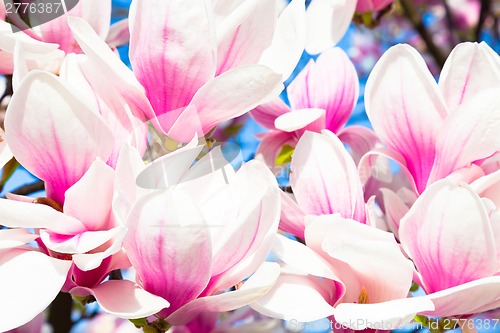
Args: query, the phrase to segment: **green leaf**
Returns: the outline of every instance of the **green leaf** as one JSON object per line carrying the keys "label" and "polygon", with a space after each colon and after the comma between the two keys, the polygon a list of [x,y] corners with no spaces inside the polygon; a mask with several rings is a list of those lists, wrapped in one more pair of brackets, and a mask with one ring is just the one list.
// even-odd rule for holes
{"label": "green leaf", "polygon": [[276,162],[276,165],[281,165],[286,164],[291,162],[292,157],[295,147],[293,147],[287,144],[285,144],[282,148],[281,152],[278,155],[275,162]]}

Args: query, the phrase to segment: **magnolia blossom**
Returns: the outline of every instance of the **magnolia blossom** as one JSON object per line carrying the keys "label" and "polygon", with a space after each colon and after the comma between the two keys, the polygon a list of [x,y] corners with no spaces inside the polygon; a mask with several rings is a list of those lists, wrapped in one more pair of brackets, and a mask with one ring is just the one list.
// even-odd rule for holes
{"label": "magnolia blossom", "polygon": [[[250,305],[268,316],[303,322],[330,317],[341,325],[352,328],[348,318],[357,318],[358,306],[370,305],[391,300],[406,298],[412,281],[413,265],[402,253],[393,235],[364,224],[365,217],[363,196],[356,166],[338,138],[327,130],[322,134],[306,132],[299,141],[292,160],[292,185],[297,201],[305,212],[296,215],[300,220],[291,221],[288,214],[299,208],[291,208],[291,199],[283,199],[284,207],[280,226],[286,230],[300,232],[305,245],[278,235],[273,250],[284,264],[280,277],[270,292]],[[373,325],[385,321],[389,329],[405,324],[419,311],[434,309],[429,299],[413,304],[404,304],[376,317],[366,317]]]}
{"label": "magnolia blossom", "polygon": [[307,28],[308,30],[306,44],[306,51],[311,54],[318,54],[330,48],[339,42],[346,32],[350,24],[356,8],[357,0],[312,0],[307,10]]}
{"label": "magnolia blossom", "polygon": [[[210,4],[203,0],[148,1],[133,1],[131,6],[130,21],[131,28],[130,57],[134,73],[143,86],[163,129],[176,141],[188,142],[196,132],[201,137],[220,123],[238,116],[278,95],[282,87],[281,83],[291,72],[299,60],[303,47],[301,40],[305,38],[303,1],[293,1],[277,19],[279,6],[273,1],[233,1],[230,6],[220,0]],[[292,37],[284,31],[288,29],[293,29]]]}
{"label": "magnolia blossom", "polygon": [[[277,183],[270,171],[261,163],[256,161],[245,164],[235,173],[218,148],[212,151],[190,168],[202,148],[193,141],[189,145],[149,164],[137,177],[138,193],[134,193],[128,186],[129,194],[124,194],[121,201],[125,202],[136,194],[136,202],[126,217],[127,235],[124,241],[124,247],[131,262],[137,273],[137,282],[145,290],[169,301],[170,306],[156,314],[172,325],[186,324],[205,311],[229,311],[250,303],[269,290],[276,280],[279,270],[276,263],[263,263],[271,247],[278,226],[280,209]],[[234,291],[218,294],[239,283],[254,272],[250,279]],[[99,302],[99,295],[95,294],[96,298]]]}
{"label": "magnolia blossom", "polygon": [[357,101],[359,88],[358,77],[355,69],[345,53],[339,48],[335,48],[321,54],[316,61],[311,60],[286,89],[291,106],[291,109],[279,98],[255,108],[251,113],[257,122],[271,130],[270,132],[263,135],[257,154],[262,156],[267,165],[274,166],[283,146],[295,147],[299,139],[306,130],[318,132],[327,129],[337,134],[341,140],[349,144],[357,160],[375,145],[377,139],[370,129],[359,126],[343,127],[348,120]]}
{"label": "magnolia blossom", "polygon": [[[16,42],[22,44],[26,51],[25,58],[31,69],[44,69],[57,73],[62,60],[65,54],[83,52],[76,42],[67,23],[67,16],[63,15],[33,28],[26,26],[19,16],[13,23],[23,31],[13,33],[11,24],[5,22],[6,16],[5,5],[3,0],[0,4],[0,30],[2,31],[0,41],[0,72],[4,74],[12,74],[14,67],[13,55]],[[110,27],[111,7],[111,0],[96,1],[92,0],[79,0],[75,6],[68,11],[69,15],[80,17],[88,21],[97,32],[102,40],[106,41],[111,48],[127,43],[129,38],[127,21],[123,20]],[[58,10],[63,14],[64,10],[61,6]],[[41,15],[38,12],[30,15]],[[12,14],[9,18],[17,17]],[[53,10],[57,10],[55,4]]]}

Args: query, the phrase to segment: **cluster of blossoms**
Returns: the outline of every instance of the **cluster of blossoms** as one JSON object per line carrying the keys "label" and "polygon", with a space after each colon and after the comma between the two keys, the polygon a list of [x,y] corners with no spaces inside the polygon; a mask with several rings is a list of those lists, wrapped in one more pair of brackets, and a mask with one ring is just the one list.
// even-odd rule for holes
{"label": "cluster of blossoms", "polygon": [[[485,43],[460,43],[450,52],[437,83],[420,54],[411,46],[399,43],[383,54],[371,72],[364,92],[366,112],[373,128],[346,125],[359,98],[359,79],[354,65],[338,44],[355,14],[384,10],[392,1],[313,0],[306,8],[305,0],[132,0],[129,17],[109,27],[112,0],[81,0],[65,14],[39,26],[12,31],[5,4],[0,3],[0,72],[12,76],[13,95],[9,99],[1,134],[0,162],[3,167],[12,158],[45,184],[45,196],[36,198],[10,193],[0,203],[0,330],[39,331],[44,321],[43,312],[61,292],[83,305],[96,302],[103,312],[97,316],[88,331],[129,331],[189,333],[202,332],[278,332],[284,319],[292,326],[327,318],[333,331],[392,330],[417,319],[425,326],[437,322],[440,331],[453,328],[471,329],[469,318],[500,307],[500,57]],[[228,144],[217,145],[212,136],[217,126],[247,113],[266,129],[254,160],[245,162]],[[284,88],[304,50],[318,55]],[[285,165],[289,171],[289,186],[279,188],[275,173]],[[129,43],[131,69],[120,60],[116,47]],[[289,105],[278,96],[285,89]]]}

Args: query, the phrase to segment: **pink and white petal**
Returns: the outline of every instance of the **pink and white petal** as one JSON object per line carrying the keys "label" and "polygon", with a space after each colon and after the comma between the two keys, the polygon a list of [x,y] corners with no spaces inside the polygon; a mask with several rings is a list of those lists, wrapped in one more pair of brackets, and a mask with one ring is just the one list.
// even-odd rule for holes
{"label": "pink and white petal", "polygon": [[[214,77],[217,63],[215,48],[215,29],[209,16],[210,10],[206,1],[200,0],[178,0],[170,1],[154,0],[147,3],[140,1],[133,1],[130,14],[130,59],[136,76],[143,86],[156,114],[160,115],[187,106],[197,91],[210,79]],[[176,119],[171,119],[171,122],[164,124],[167,131]],[[143,38],[144,34],[149,35],[147,39]]]}
{"label": "pink and white petal", "polygon": [[[361,288],[364,288],[367,297],[370,303],[377,303],[406,297],[411,286],[413,274],[413,264],[403,254],[395,241],[390,242],[384,241],[362,240],[364,239],[353,241],[348,239],[340,241],[333,237],[328,236],[323,243],[323,249],[333,258],[344,262],[350,266],[360,283]],[[344,298],[343,302],[356,302],[360,297],[355,297],[354,299]],[[340,231],[343,226],[338,224],[335,230]],[[339,240],[344,234],[339,232]],[[362,226],[365,228],[373,228],[368,226]],[[382,230],[374,229],[380,232]]]}
{"label": "pink and white petal", "polygon": [[330,48],[339,42],[346,32],[354,14],[356,6],[356,1],[346,0],[315,0],[309,5],[306,13],[307,17],[308,32],[306,42],[306,51],[310,54],[318,54]]}
{"label": "pink and white petal", "polygon": [[328,285],[320,279],[313,276],[289,274],[282,272],[271,290],[250,305],[253,309],[262,314],[269,317],[287,320],[296,320],[299,322],[308,322],[324,318],[333,314],[334,309],[328,302],[331,293],[335,294],[335,290],[328,290],[324,287]]}
{"label": "pink and white petal", "polygon": [[67,15],[62,15],[39,26],[42,38],[46,42],[59,44],[59,48],[68,53],[81,53],[81,50],[74,38],[68,25],[68,15],[78,17],[85,19],[99,35],[103,39],[107,36],[109,29],[109,22],[111,15],[111,0],[106,0],[97,2],[90,0],[81,0],[69,11]]}
{"label": "pink and white petal", "polygon": [[168,135],[177,141],[188,142],[196,132],[200,138],[213,128],[223,122],[232,119],[245,113],[259,105],[277,97],[283,88],[280,75],[275,73],[266,66],[258,65],[246,65],[230,70],[215,78],[210,80],[197,91],[188,107],[184,110],[169,130]]}
{"label": "pink and white petal", "polygon": [[119,46],[124,45],[128,43],[130,39],[129,21],[127,17],[115,23],[110,26],[108,34],[105,41],[111,48],[115,48]]}
{"label": "pink and white petal", "polygon": [[19,201],[4,199],[0,199],[0,215],[3,225],[10,228],[38,228],[42,229],[49,228],[51,231],[68,234],[81,232],[85,230],[85,227],[82,222],[72,217],[66,215],[48,206],[40,204],[34,204],[30,202]]}
{"label": "pink and white petal", "polygon": [[317,58],[316,62],[310,60],[306,67],[302,70],[292,82],[287,89],[290,102],[292,109],[311,108],[318,108],[326,110],[326,128],[335,133],[337,133],[345,124],[349,118],[358,99],[359,87],[358,77],[354,66],[342,49],[338,48],[334,48],[324,52]]}
{"label": "pink and white petal", "polygon": [[[117,92],[123,96],[129,104],[142,111],[146,115],[148,119],[155,119],[155,114],[152,107],[145,94],[144,88],[141,85],[133,73],[97,34],[87,22],[77,17],[68,17],[68,23],[77,41],[82,49],[89,58],[91,63],[97,68],[97,72],[100,73],[101,77],[105,77],[110,86]],[[160,127],[155,122],[155,126]]]}
{"label": "pink and white petal", "polygon": [[276,160],[282,150],[283,146],[287,144],[293,147],[296,145],[297,139],[291,133],[274,130],[268,133],[264,133],[261,138],[261,141],[258,147],[256,154],[256,159],[263,161],[273,172],[277,176],[284,172],[284,166],[276,166]]}
{"label": "pink and white petal", "polygon": [[432,301],[423,297],[397,299],[381,303],[368,304],[343,303],[336,306],[334,313],[335,320],[340,324],[355,330],[362,330],[367,328],[371,328],[389,331],[400,327],[412,321],[416,314],[426,311],[430,311],[434,310],[434,305]]}
{"label": "pink and white petal", "polygon": [[[170,188],[165,190],[152,192],[139,199],[130,212],[127,219],[128,232],[123,244],[130,261],[137,272],[138,280],[145,290],[169,300],[171,307],[163,312],[161,316],[167,316],[182,306],[198,297],[207,285],[211,275],[211,264],[212,258],[210,234],[203,217],[198,208],[189,196],[177,189]],[[193,265],[194,257],[197,264]]]}
{"label": "pink and white petal", "polygon": [[88,231],[106,230],[109,226],[109,223],[112,199],[113,199],[114,179],[114,170],[98,158],[90,167],[80,180],[67,190],[65,194],[64,213],[76,218],[84,223]]}
{"label": "pink and white petal", "polygon": [[20,41],[16,41],[16,43],[13,57],[14,65],[14,69],[12,79],[12,87],[13,91],[17,90],[21,81],[25,78],[29,71],[28,64],[26,59],[24,55],[24,49]]}
{"label": "pink and white petal", "polygon": [[65,261],[52,258],[40,252],[21,249],[12,249],[12,250],[0,252],[0,292],[3,298],[10,302],[0,302],[0,331],[4,332],[22,325],[28,322],[45,309],[55,298],[66,280],[66,277],[71,265],[71,261]]}
{"label": "pink and white petal", "polygon": [[[137,175],[136,182],[138,186],[144,189],[163,189],[177,185],[182,178],[186,174],[198,155],[202,151],[203,146],[189,144],[159,158],[154,160],[150,163]],[[191,142],[198,141],[196,136]]]}
{"label": "pink and white petal", "polygon": [[332,133],[325,130],[322,134],[307,132],[299,140],[292,159],[290,180],[297,202],[306,214],[317,215],[339,213],[346,218],[352,218],[364,223],[365,219],[364,201],[362,188],[357,169],[351,157],[337,137]]}
{"label": "pink and white petal", "polygon": [[12,55],[14,52],[16,42],[21,42],[26,53],[26,56],[30,59],[34,59],[41,54],[46,54],[50,52],[58,49],[58,44],[50,43],[43,42],[39,40],[39,37],[35,36],[29,29],[15,33],[13,33],[11,24],[4,21],[0,21],[0,45],[2,45],[2,50]]}
{"label": "pink and white petal", "polygon": [[107,126],[74,91],[54,75],[39,71],[33,71],[25,78],[9,104],[5,119],[6,137],[10,147],[19,162],[37,177],[45,181],[48,196],[61,204],[64,202],[64,192],[80,179],[97,157],[107,160],[113,146],[113,135]]}
{"label": "pink and white petal", "polygon": [[375,133],[370,129],[366,127],[355,125],[344,128],[337,132],[337,135],[342,142],[348,146],[351,155],[357,166],[358,165],[362,157],[371,150],[374,149],[379,140]]}
{"label": "pink and white petal", "polygon": [[263,53],[259,61],[259,64],[265,65],[272,69],[274,72],[282,75],[282,81],[284,81],[290,76],[297,65],[305,48],[307,33],[307,24],[305,8],[305,2],[300,0],[292,0],[279,16],[272,41],[271,45]]}
{"label": "pink and white petal", "polygon": [[435,304],[435,310],[422,312],[423,315],[439,317],[447,317],[474,314],[480,313],[500,307],[500,276],[493,276],[476,280],[424,296]]}
{"label": "pink and white petal", "polygon": [[281,235],[276,235],[276,239],[273,247],[273,251],[278,257],[282,261],[296,270],[304,273],[322,278],[326,278],[338,282],[342,285],[343,284],[332,269],[329,263],[321,257],[321,256],[305,245],[287,238]]}
{"label": "pink and white petal", "polygon": [[451,112],[455,110],[460,106],[479,92],[500,85],[500,67],[497,54],[484,42],[478,43],[459,43],[452,51],[448,57],[441,73],[439,80],[439,86]]}
{"label": "pink and white petal", "polygon": [[[436,156],[429,180],[429,184],[439,179],[446,177],[455,170],[465,167],[475,161],[489,157],[500,150],[500,137],[498,133],[500,129],[500,100],[498,96],[500,89],[488,89],[476,94],[466,102],[461,105],[456,111],[449,116],[443,124],[436,142]],[[462,148],[457,150],[457,146]]]}
{"label": "pink and white petal", "polygon": [[93,288],[76,287],[69,292],[74,295],[85,295],[92,294],[96,299],[100,307],[106,312],[118,317],[128,319],[133,319],[144,318],[157,313],[163,309],[169,307],[169,302],[162,298],[146,291],[131,281],[125,280],[109,280]]}
{"label": "pink and white petal", "polygon": [[484,197],[489,199],[494,203],[498,210],[500,208],[500,170],[497,171],[485,176],[481,177],[470,183],[471,188],[481,197]]}
{"label": "pink and white petal", "polygon": [[439,91],[436,83],[419,53],[409,45],[402,44],[391,47],[381,58],[371,73],[366,85],[365,96],[366,111],[376,133],[381,141],[404,157],[406,164],[414,179],[418,190],[422,192],[426,185],[434,161],[437,136],[443,125],[443,120],[448,113],[444,100]]}
{"label": "pink and white petal", "polygon": [[[407,166],[403,156],[396,151],[389,148],[374,148],[361,157],[358,167],[361,183],[366,187],[371,177],[385,184],[391,184],[394,186],[396,191],[402,186],[406,184],[400,183],[393,184],[394,182],[398,181],[397,177],[393,175],[388,162],[389,158],[398,164],[404,177],[399,177],[404,179],[412,190],[416,193],[418,193],[414,179]],[[376,190],[377,192],[380,186],[377,186]]]}
{"label": "pink and white petal", "polygon": [[404,202],[396,193],[389,189],[385,188],[381,188],[380,190],[383,196],[384,207],[385,213],[385,217],[388,225],[391,232],[394,233],[395,237],[399,239],[398,233],[400,220],[404,217],[407,212],[408,212],[409,208]]}
{"label": "pink and white petal", "polygon": [[123,227],[117,227],[109,230],[99,231],[87,231],[74,235],[69,235],[59,234],[46,230],[40,230],[40,236],[45,246],[49,249],[58,253],[79,254],[86,253],[103,245],[118,235],[122,231]]}
{"label": "pink and white petal", "polygon": [[307,108],[305,109],[296,109],[289,112],[283,114],[275,119],[274,126],[277,129],[286,132],[292,132],[306,128],[311,131],[319,132],[325,128],[325,110],[317,108]]}
{"label": "pink and white petal", "polygon": [[250,110],[250,114],[255,121],[261,125],[269,129],[275,129],[274,124],[276,118],[286,113],[291,111],[290,107],[280,98],[278,97],[266,103],[264,103],[258,106],[251,111]]}
{"label": "pink and white petal", "polygon": [[280,271],[279,265],[275,263],[264,262],[254,273],[241,287],[234,291],[212,296],[202,297],[192,301],[176,311],[166,318],[167,322],[173,325],[181,325],[187,323],[203,312],[223,312],[235,310],[251,303],[265,295],[273,286],[277,281]]}
{"label": "pink and white petal", "polygon": [[33,241],[39,237],[39,236],[28,231],[24,229],[5,229],[0,231],[0,249],[1,251],[13,248],[22,246]]}
{"label": "pink and white petal", "polygon": [[[233,195],[238,198],[241,204],[237,215],[234,220],[219,233],[216,239],[212,238],[212,275],[217,275],[225,272],[266,244],[265,240],[269,234],[277,234],[280,215],[280,198],[278,185],[274,176],[266,166],[261,161],[250,161],[242,166],[237,172],[235,181],[231,185],[233,189]],[[269,245],[266,251],[272,250]]]}
{"label": "pink and white petal", "polygon": [[87,271],[95,269],[100,266],[104,259],[119,252],[122,248],[122,242],[125,237],[127,230],[123,227],[117,227],[116,230],[117,231],[112,240],[111,245],[101,252],[90,253],[74,254],[72,257],[74,263],[79,269],[83,271]]}
{"label": "pink and white petal", "polygon": [[416,201],[400,223],[399,234],[401,243],[405,251],[413,261],[423,279],[425,290],[430,293],[442,290],[484,277],[493,275],[497,271],[496,254],[496,247],[490,220],[486,210],[479,197],[470,186],[464,183],[457,185],[447,180],[440,180],[428,188]]}
{"label": "pink and white petal", "polygon": [[3,168],[7,162],[13,158],[13,155],[8,145],[7,141],[4,140],[5,134],[5,133],[2,128],[1,130],[0,128],[0,168]]}
{"label": "pink and white petal", "polygon": [[271,44],[276,21],[278,15],[277,8],[274,1],[260,0],[253,0],[249,1],[244,1],[231,11],[217,27],[217,33],[218,47],[217,51],[218,59],[216,76],[228,70],[242,65],[255,64],[258,62],[263,51]]}
{"label": "pink and white petal", "polygon": [[283,231],[291,234],[301,239],[304,239],[305,219],[305,214],[292,196],[285,192],[281,191],[281,213],[280,220],[279,229]]}

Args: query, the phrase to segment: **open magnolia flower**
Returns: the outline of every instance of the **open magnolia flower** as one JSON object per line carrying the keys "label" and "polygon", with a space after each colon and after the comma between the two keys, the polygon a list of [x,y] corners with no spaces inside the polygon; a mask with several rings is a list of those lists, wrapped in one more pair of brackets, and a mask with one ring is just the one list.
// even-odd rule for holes
{"label": "open magnolia flower", "polygon": [[[7,15],[4,1],[0,5],[0,27],[1,31],[0,46],[0,73],[7,74],[12,74],[14,69],[14,55],[16,42],[21,43],[26,50],[25,57],[30,69],[44,69],[57,73],[65,54],[83,52],[76,42],[67,23],[67,16],[63,15],[31,28],[27,26],[12,8],[14,3],[10,2],[9,20],[22,31],[13,33],[12,26],[6,22]],[[129,38],[127,20],[121,21],[110,27],[111,9],[111,0],[96,1],[92,0],[78,0],[73,8],[68,8],[68,15],[80,17],[88,21],[99,35],[101,39],[106,41],[111,48],[127,43]],[[64,8],[55,4],[53,9],[51,6],[51,10],[57,10],[64,14]],[[38,11],[30,15],[41,15]],[[28,8],[27,15],[31,14]]]}
{"label": "open magnolia flower", "polygon": [[[132,2],[130,18],[131,22],[130,58],[135,75],[144,87],[156,115],[167,134],[177,141],[188,142],[196,132],[200,137],[222,122],[239,116],[278,95],[282,88],[281,82],[288,76],[296,65],[302,52],[305,35],[304,20],[304,1],[294,1],[287,7],[276,21],[279,11],[276,1],[233,1],[228,8],[222,0],[210,4],[203,0],[176,1]],[[290,37],[287,29],[297,34]],[[149,37],[143,38],[146,33]]]}
{"label": "open magnolia flower", "polygon": [[[190,144],[149,164],[145,168],[134,162],[122,169],[121,159],[116,170],[122,182],[114,204],[114,212],[120,212],[132,199],[136,202],[126,214],[115,213],[123,218],[128,231],[123,244],[131,263],[137,273],[137,283],[146,291],[167,300],[170,305],[155,315],[170,325],[183,325],[194,319],[201,313],[209,311],[216,312],[233,310],[252,302],[269,290],[275,282],[280,271],[276,263],[263,263],[271,248],[278,227],[280,206],[278,185],[271,172],[261,163],[256,161],[245,164],[236,172],[224,157],[219,149],[215,149],[192,166],[193,162],[203,148],[194,139]],[[78,287],[72,293],[92,293],[100,304],[107,305],[109,301],[95,289]],[[134,156],[136,161],[140,159],[136,152],[129,150],[129,156]],[[126,281],[112,281],[117,289]],[[235,291],[220,293],[234,286],[238,286]],[[248,275],[252,276],[239,287]],[[141,325],[148,325],[145,320]],[[130,157],[123,159],[133,161]]]}
{"label": "open magnolia flower", "polygon": [[[269,293],[250,305],[266,315],[289,320],[310,321],[332,316],[332,320],[343,326],[354,328],[348,317],[355,317],[359,306],[406,298],[410,289],[414,266],[402,253],[392,234],[364,224],[365,220],[364,204],[361,187],[355,164],[338,138],[327,130],[322,134],[306,132],[299,141],[292,160],[292,185],[299,207],[292,207],[291,199],[284,199],[281,223],[282,228],[297,233],[304,241],[304,245],[281,236],[277,238],[273,251],[285,264],[278,280]],[[402,304],[401,308],[382,314],[377,318],[369,317],[365,319],[365,325],[381,325],[384,321],[388,326],[383,329],[392,329],[407,323],[418,311],[434,309],[430,300],[423,300],[417,304]],[[290,213],[302,209],[302,213],[291,216],[284,212]]]}
{"label": "open magnolia flower", "polygon": [[377,156],[386,156],[396,161],[408,178],[412,189],[417,194],[422,193],[427,186],[472,163],[476,164],[500,151],[500,140],[497,134],[500,129],[500,101],[498,97],[500,86],[500,59],[487,44],[464,43],[457,46],[449,56],[437,85],[427,68],[424,61],[415,49],[407,45],[397,45],[388,50],[379,61],[371,73],[366,86],[365,99],[367,113],[377,135],[387,148],[374,150],[361,161],[362,167],[370,170]]}
{"label": "open magnolia flower", "polygon": [[306,66],[297,76],[287,88],[287,95],[292,107],[288,107],[279,97],[268,103],[263,104],[252,110],[251,115],[258,123],[271,130],[263,135],[257,154],[262,156],[267,165],[274,166],[279,155],[285,145],[289,148],[294,148],[305,130],[318,132],[327,129],[336,134],[341,140],[349,145],[357,162],[365,152],[373,148],[377,140],[373,132],[367,128],[359,126],[343,127],[350,117],[358,98],[359,83],[355,68],[343,50],[339,48],[334,48],[323,53],[315,60],[310,60]]}

